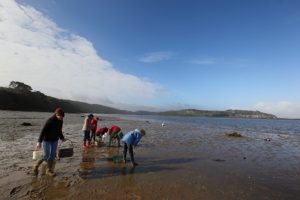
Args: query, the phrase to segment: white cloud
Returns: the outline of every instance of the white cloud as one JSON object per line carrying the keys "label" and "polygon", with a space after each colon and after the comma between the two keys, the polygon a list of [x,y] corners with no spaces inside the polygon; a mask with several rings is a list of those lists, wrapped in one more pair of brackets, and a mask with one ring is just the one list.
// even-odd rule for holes
{"label": "white cloud", "polygon": [[43,14],[32,7],[27,5],[21,5],[14,1],[10,0],[0,2],[0,86],[8,86],[10,81],[20,81],[32,86],[33,90],[38,90],[51,96],[108,105],[129,104],[143,104],[143,101],[158,97],[164,93],[162,87],[145,79],[142,79],[133,75],[121,73],[114,68],[111,63],[100,57],[90,41],[78,35],[72,33],[57,26],[57,24]]}
{"label": "white cloud", "polygon": [[253,109],[268,113],[274,114],[279,117],[286,118],[300,118],[300,104],[298,103],[291,102],[287,101],[280,101],[278,102],[259,102],[255,105]]}
{"label": "white cloud", "polygon": [[170,52],[164,51],[160,51],[162,52],[157,52],[145,53],[139,60],[140,62],[151,63],[156,62],[160,62],[165,60],[169,60],[172,56],[172,53]]}

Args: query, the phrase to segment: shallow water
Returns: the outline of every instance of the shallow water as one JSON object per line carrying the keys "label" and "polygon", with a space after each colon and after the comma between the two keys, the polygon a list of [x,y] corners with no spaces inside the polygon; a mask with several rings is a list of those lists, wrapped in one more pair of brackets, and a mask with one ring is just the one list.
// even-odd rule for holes
{"label": "shallow water", "polygon": [[[73,158],[63,158],[57,162],[56,169],[58,176],[54,178],[39,176],[35,178],[31,177],[32,152],[42,126],[51,113],[0,111],[0,199],[95,199],[99,198],[106,199],[300,199],[300,131],[299,120],[263,120],[208,118],[202,118],[147,116],[104,115],[102,121],[98,122],[100,126],[118,124],[125,132],[141,127],[146,129],[147,134],[142,140],[139,147],[135,151],[135,157],[139,165],[133,169],[130,164],[114,163],[111,158],[115,155],[122,153],[122,148],[101,146],[88,149],[81,149],[82,134],[80,130],[82,125],[83,119],[80,114],[66,114],[63,130],[66,138],[71,139],[75,144]],[[224,134],[233,131],[241,133],[244,137],[240,138],[229,138]],[[22,122],[29,122],[33,126],[22,126]],[[165,127],[160,126],[162,122],[166,123]],[[272,141],[264,141],[268,137]]]}

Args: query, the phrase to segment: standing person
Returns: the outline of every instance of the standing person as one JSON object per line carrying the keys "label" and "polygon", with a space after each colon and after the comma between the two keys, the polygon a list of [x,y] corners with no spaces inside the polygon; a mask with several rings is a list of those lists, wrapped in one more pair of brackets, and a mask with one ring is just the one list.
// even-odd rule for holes
{"label": "standing person", "polygon": [[91,121],[91,140],[94,144],[96,140],[96,134],[95,134],[97,129],[97,125],[99,118],[99,117],[94,118],[96,117],[94,117]]}
{"label": "standing person", "polygon": [[118,134],[121,130],[121,128],[119,126],[113,125],[109,128],[109,133],[108,131],[109,137],[109,146],[111,146],[112,139],[117,139],[118,141],[118,147],[122,146],[120,144],[120,137],[119,139]]}
{"label": "standing person", "polygon": [[123,157],[123,161],[126,163],[127,150],[129,149],[130,159],[133,167],[139,164],[135,162],[134,157],[133,151],[133,147],[136,147],[139,142],[143,136],[145,136],[146,133],[144,129],[143,128],[141,129],[136,129],[133,131],[128,132],[123,138],[122,141],[124,142]]}
{"label": "standing person", "polygon": [[34,175],[38,175],[38,169],[44,160],[45,161],[47,162],[47,169],[46,174],[50,176],[55,176],[54,170],[55,166],[55,159],[57,150],[58,142],[59,138],[63,141],[65,141],[62,131],[64,112],[61,108],[57,108],[54,115],[48,119],[42,129],[38,139],[38,143],[36,145],[36,150],[40,149],[42,144],[44,156],[41,160],[38,160],[33,169]]}
{"label": "standing person", "polygon": [[85,117],[84,122],[82,129],[83,133],[84,133],[83,146],[83,147],[87,148],[90,147],[91,144],[90,139],[90,132],[92,127],[91,122],[93,118],[93,114],[89,114],[89,115]]}

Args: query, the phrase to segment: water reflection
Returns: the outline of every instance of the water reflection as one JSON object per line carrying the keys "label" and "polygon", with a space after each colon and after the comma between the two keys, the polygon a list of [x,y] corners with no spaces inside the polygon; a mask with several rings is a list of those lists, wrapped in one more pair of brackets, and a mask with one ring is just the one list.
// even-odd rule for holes
{"label": "water reflection", "polygon": [[121,174],[125,176],[128,175],[134,174],[134,172],[136,168],[135,166],[133,167],[127,167],[129,168],[125,167],[122,167],[121,170]]}
{"label": "water reflection", "polygon": [[89,149],[83,149],[82,152],[82,162],[80,163],[79,176],[81,176],[83,178],[88,178],[91,174],[90,172],[95,169],[95,163],[96,153],[95,148],[91,148]]}

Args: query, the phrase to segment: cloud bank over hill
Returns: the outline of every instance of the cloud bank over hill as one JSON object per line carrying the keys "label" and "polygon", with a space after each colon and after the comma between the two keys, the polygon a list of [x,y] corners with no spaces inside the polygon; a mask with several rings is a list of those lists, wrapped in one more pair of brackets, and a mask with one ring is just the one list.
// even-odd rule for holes
{"label": "cloud bank over hill", "polygon": [[61,98],[83,101],[93,103],[102,104],[119,108],[125,107],[130,108],[130,105],[142,105],[152,99],[164,95],[164,89],[159,85],[148,80],[130,74],[126,74],[119,71],[108,61],[102,58],[93,46],[92,42],[85,38],[75,34],[60,27],[52,20],[31,6],[25,5],[21,5],[14,1],[0,1],[0,86],[8,86],[10,81],[20,81],[32,86],[33,90],[38,90],[48,95]]}
{"label": "cloud bank over hill", "polygon": [[259,102],[255,105],[253,109],[258,110],[269,113],[271,113],[283,118],[300,118],[300,114],[299,116],[300,110],[300,104],[298,103],[286,101],[281,101],[279,102]]}

